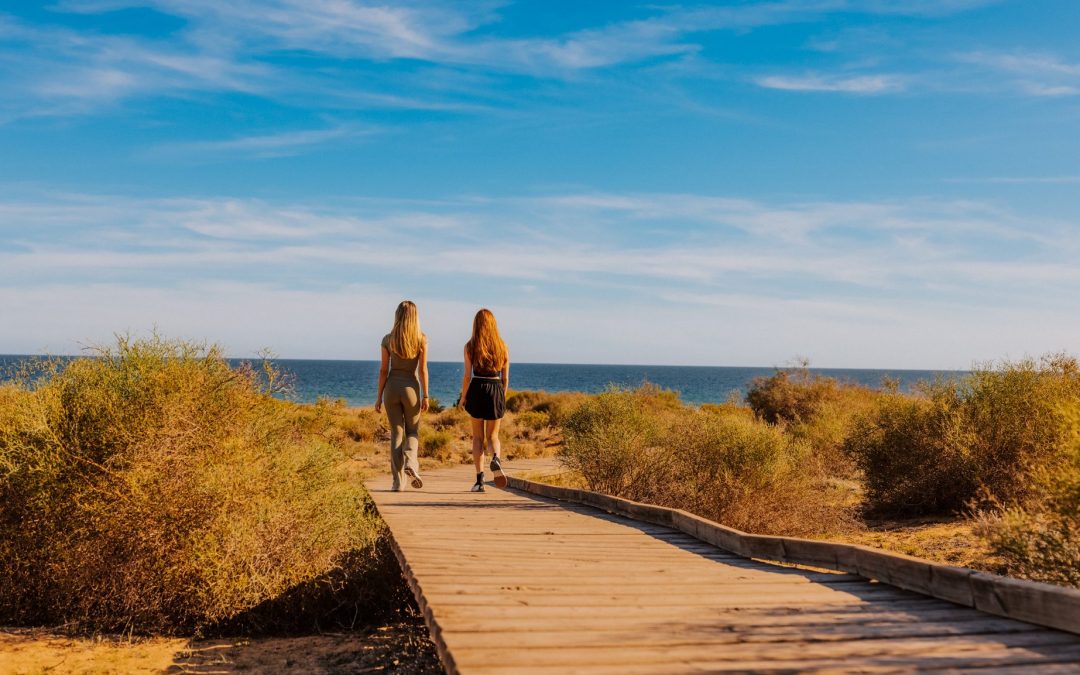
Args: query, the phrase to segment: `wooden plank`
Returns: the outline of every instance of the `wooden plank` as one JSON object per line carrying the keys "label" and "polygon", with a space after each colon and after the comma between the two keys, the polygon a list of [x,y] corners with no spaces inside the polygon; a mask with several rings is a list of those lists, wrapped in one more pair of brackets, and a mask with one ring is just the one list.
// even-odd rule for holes
{"label": "wooden plank", "polygon": [[486,646],[474,649],[455,647],[455,655],[461,667],[484,665],[488,663],[559,666],[636,664],[704,661],[709,660],[739,661],[764,662],[774,660],[848,658],[856,657],[880,663],[900,657],[913,657],[918,659],[949,658],[957,662],[1022,655],[1036,661],[1044,647],[1066,646],[1066,654],[1080,654],[1080,646],[1061,633],[1034,632],[986,636],[980,635],[933,638],[912,638],[900,640],[870,638],[837,642],[812,642],[782,645],[770,643],[739,643],[716,645],[707,643],[666,646],[637,645],[626,640],[616,643],[569,647],[554,645],[539,647],[519,647],[515,645]]}
{"label": "wooden plank", "polygon": [[[987,621],[989,615],[966,608],[941,609],[906,612],[881,610],[876,609],[841,607],[833,607],[827,612],[802,612],[796,613],[758,612],[743,609],[694,612],[693,624],[712,628],[721,627],[731,630],[754,630],[773,627],[785,628],[805,626],[888,626],[917,623],[933,623],[948,622],[952,624]],[[559,608],[531,608],[518,606],[493,608],[490,613],[476,607],[441,607],[436,609],[436,616],[451,618],[454,631],[476,626],[478,630],[490,630],[492,624],[506,630],[548,628],[558,626],[609,628],[627,625],[652,627],[686,622],[687,612],[680,608],[655,608],[650,611],[603,611],[611,608],[601,608],[595,613],[584,608],[571,614],[552,611],[546,613],[540,610],[554,610]],[[1022,629],[1047,630],[1033,625],[1008,619],[990,619],[1009,622]]]}
{"label": "wooden plank", "polygon": [[716,657],[686,662],[672,660],[662,663],[623,664],[549,665],[523,664],[505,665],[490,663],[470,667],[469,672],[479,675],[673,675],[730,672],[745,673],[885,673],[934,671],[983,673],[987,672],[1007,672],[1025,675],[1038,674],[1076,673],[1080,650],[1072,649],[1044,649],[1035,654],[1022,650],[979,656],[965,655],[957,657],[946,655],[897,655],[854,661],[843,657],[809,659],[803,658],[734,661]]}
{"label": "wooden plank", "polygon": [[[632,636],[634,646],[671,647],[690,645],[767,644],[825,642],[873,639],[928,638],[1038,632],[1047,630],[1027,624],[1006,619],[983,619],[969,622],[917,622],[881,625],[795,626],[758,626],[748,630],[737,625],[725,626],[691,625],[672,623],[666,625],[648,624],[622,624],[611,627],[593,627],[583,631],[577,624],[571,628],[554,629],[537,625],[528,629],[519,627],[514,631],[498,631],[506,637],[500,642],[518,649],[538,647],[567,648],[626,644],[628,636]],[[483,648],[492,645],[490,625],[485,629],[479,624],[475,626],[458,625],[444,632],[457,649]]]}

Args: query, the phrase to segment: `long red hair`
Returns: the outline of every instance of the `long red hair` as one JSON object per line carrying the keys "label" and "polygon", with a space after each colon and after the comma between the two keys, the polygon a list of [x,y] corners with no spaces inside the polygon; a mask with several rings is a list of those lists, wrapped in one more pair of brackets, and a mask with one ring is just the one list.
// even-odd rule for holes
{"label": "long red hair", "polygon": [[473,324],[472,335],[466,346],[473,368],[483,372],[497,372],[503,370],[508,361],[508,348],[499,333],[495,317],[490,310],[483,308],[477,312]]}

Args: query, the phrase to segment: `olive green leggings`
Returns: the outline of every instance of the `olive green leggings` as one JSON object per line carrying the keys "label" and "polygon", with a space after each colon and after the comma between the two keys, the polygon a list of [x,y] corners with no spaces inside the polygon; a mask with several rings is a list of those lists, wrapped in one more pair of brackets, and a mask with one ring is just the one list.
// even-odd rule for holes
{"label": "olive green leggings", "polygon": [[390,377],[386,383],[383,396],[383,402],[390,425],[391,439],[390,455],[393,489],[400,489],[405,480],[404,471],[406,464],[415,471],[419,472],[417,456],[418,448],[418,430],[420,418],[420,391],[419,382],[414,378],[410,379]]}

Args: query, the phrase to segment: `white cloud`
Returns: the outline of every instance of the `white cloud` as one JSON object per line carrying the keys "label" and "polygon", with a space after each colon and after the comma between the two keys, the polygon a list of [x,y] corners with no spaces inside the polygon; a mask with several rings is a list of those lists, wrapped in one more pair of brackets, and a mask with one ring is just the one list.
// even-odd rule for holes
{"label": "white cloud", "polygon": [[1058,184],[1063,185],[1080,184],[1080,175],[1059,175],[1055,176],[1001,176],[981,178],[960,178],[950,179],[946,182],[969,183],[1025,184]]}
{"label": "white cloud", "polygon": [[381,129],[373,126],[365,127],[354,125],[340,125],[318,129],[304,129],[242,136],[228,139],[180,142],[161,144],[151,150],[155,153],[192,155],[217,154],[227,153],[230,157],[247,156],[265,158],[295,155],[316,146],[323,146],[332,142],[338,142],[370,136],[379,133]]}
{"label": "white cloud", "polygon": [[1060,350],[1074,343],[1080,323],[1075,316],[1037,307],[1016,308],[1005,315],[964,304],[928,307],[908,302],[804,303],[758,295],[738,299],[724,296],[674,297],[660,303],[628,307],[586,299],[554,306],[537,296],[520,296],[509,302],[490,302],[481,295],[454,300],[430,292],[357,284],[330,289],[298,290],[269,284],[191,282],[177,288],[107,284],[56,284],[29,289],[0,288],[0,304],[9,320],[0,323],[0,353],[76,353],[82,346],[109,342],[115,332],[146,331],[155,326],[165,335],[220,342],[232,356],[251,357],[268,347],[283,358],[376,359],[378,338],[387,331],[395,304],[405,295],[418,302],[434,360],[457,361],[473,312],[483,304],[494,309],[517,362],[690,364],[776,366],[801,353],[819,367],[966,368],[974,361]]}
{"label": "white cloud", "polygon": [[[373,202],[318,207],[237,199],[109,199],[69,195],[38,202],[0,202],[6,238],[18,245],[0,253],[0,261],[10,282],[27,273],[152,269],[235,270],[265,265],[312,270],[354,265],[375,269],[412,268],[424,274],[555,282],[570,277],[595,285],[629,277],[673,283],[717,283],[735,276],[789,282],[796,280],[850,284],[871,289],[904,288],[920,282],[983,283],[997,273],[1011,282],[1047,283],[1047,274],[1066,283],[1080,280],[1063,262],[1048,257],[1069,244],[1069,224],[1037,223],[986,204],[954,201],[769,203],[708,195],[579,193],[542,198],[468,199],[423,205]],[[634,242],[612,247],[608,234],[626,228],[642,232]],[[1019,252],[1042,258],[987,260],[981,256],[988,247],[1002,255]],[[518,222],[525,228],[505,229],[506,222]]]}
{"label": "white cloud", "polygon": [[904,80],[900,76],[883,74],[850,76],[844,75],[811,74],[800,76],[786,76],[778,75],[761,77],[754,81],[763,88],[804,92],[836,92],[856,94],[882,94],[902,91],[905,87]]}
{"label": "white cloud", "polygon": [[1017,51],[1007,52],[976,51],[958,55],[956,59],[991,73],[998,77],[1004,75],[1013,76],[1006,83],[1014,89],[1032,96],[1047,97],[1073,96],[1080,94],[1080,64],[1066,61],[1055,55],[1046,53]]}
{"label": "white cloud", "polygon": [[[430,332],[454,337],[440,346],[439,358],[456,359],[458,323],[481,303],[499,308],[526,360],[626,362],[686,361],[767,365],[807,352],[818,365],[964,367],[973,359],[1068,347],[1062,336],[1079,327],[1066,310],[1080,294],[1080,271],[1072,262],[1080,248],[1075,225],[1021,218],[991,205],[951,201],[774,203],[712,195],[573,193],[537,198],[467,198],[425,202],[368,199],[310,205],[239,199],[141,199],[78,195],[39,195],[36,199],[0,200],[0,352],[68,349],[77,340],[104,340],[114,331],[158,325],[170,334],[222,340],[242,357],[265,345],[287,356],[357,356],[351,349],[385,329],[383,319],[402,295],[423,301]],[[589,342],[574,337],[584,324],[590,325]]]}

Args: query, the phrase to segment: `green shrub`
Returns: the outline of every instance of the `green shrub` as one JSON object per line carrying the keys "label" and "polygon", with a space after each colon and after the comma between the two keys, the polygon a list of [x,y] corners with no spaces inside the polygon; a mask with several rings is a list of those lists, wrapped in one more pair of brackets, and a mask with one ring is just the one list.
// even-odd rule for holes
{"label": "green shrub", "polygon": [[770,377],[757,377],[753,379],[746,395],[747,403],[758,417],[772,424],[805,421],[813,417],[822,402],[836,397],[841,385],[834,379],[812,373],[804,362],[802,367],[785,370],[778,370]]}
{"label": "green shrub", "polygon": [[713,414],[741,416],[752,418],[755,414],[752,408],[743,404],[742,399],[737,392],[734,392],[727,400],[722,403],[704,403],[699,406],[701,411]]}
{"label": "green shrub", "polygon": [[565,444],[559,455],[566,467],[581,474],[590,489],[641,501],[685,509],[729,525],[754,532],[802,535],[851,527],[850,511],[835,499],[812,463],[807,461],[808,447],[787,437],[781,429],[743,414],[726,414],[713,409],[693,409],[679,404],[670,394],[648,387],[632,391],[613,389],[590,399],[573,412],[564,424]]}
{"label": "green shrub", "polygon": [[427,426],[420,427],[420,456],[425,457],[443,457],[445,451],[453,440],[453,437],[448,431],[432,429]]}
{"label": "green shrub", "polygon": [[[805,366],[799,368],[778,371],[771,377],[754,379],[746,398],[749,408],[762,420],[783,426],[792,438],[806,442],[812,449],[812,459],[831,475],[851,479],[856,478],[856,465],[844,450],[844,444],[854,428],[856,420],[873,408],[876,400],[883,392],[815,374]],[[895,383],[886,382],[885,388],[895,393]]]}
{"label": "green shrub", "polygon": [[1074,359],[1054,355],[1037,361],[1031,359],[977,367],[969,376],[953,382],[941,381],[924,385],[918,398],[891,394],[882,398],[845,442],[845,448],[863,469],[867,485],[867,505],[875,512],[894,515],[913,515],[960,511],[980,496],[1008,508],[1025,500],[1034,484],[1031,478],[1045,467],[1058,464],[1067,451],[1068,425],[1062,412],[1080,406],[1080,371]]}
{"label": "green shrub", "polygon": [[679,506],[736,528],[764,534],[785,534],[799,536],[846,530],[853,526],[852,514],[828,483],[821,465],[815,461],[808,445],[791,437],[779,428],[741,414],[717,414],[704,411],[688,411],[679,416],[670,440],[678,450],[677,474],[671,491]]}
{"label": "green shrub", "polygon": [[145,340],[122,339],[93,358],[78,359],[35,380],[2,387],[0,397],[0,619],[6,622],[70,623],[100,630],[186,632],[234,619],[295,589],[323,578],[357,553],[372,566],[380,529],[361,486],[342,472],[343,450],[323,439],[331,422],[325,406],[297,416],[292,405],[269,395],[276,379],[271,368],[266,378],[249,367],[231,368],[217,348],[153,337]]}
{"label": "green shrub", "polygon": [[979,531],[989,542],[993,550],[1004,560],[1009,574],[1042,581],[1080,587],[1080,406],[1063,410],[1063,415],[1071,429],[1068,447],[1058,461],[1037,469],[1032,476],[1032,488],[1022,503],[982,517]]}
{"label": "green shrub", "polygon": [[428,412],[435,414],[441,413],[445,410],[445,406],[441,404],[440,400],[435,397],[430,397],[428,405]]}
{"label": "green shrub", "polygon": [[647,393],[612,388],[590,398],[569,415],[563,424],[565,443],[558,454],[568,469],[579,472],[593,490],[641,501],[645,501],[657,494],[670,479],[674,457],[672,449],[666,447],[668,421],[655,413]]}
{"label": "green shrub", "polygon": [[470,433],[470,416],[463,409],[456,407],[452,407],[444,410],[437,414],[431,425],[440,430],[457,428],[462,433]]}
{"label": "green shrub", "polygon": [[551,425],[560,425],[573,410],[587,399],[588,395],[581,392],[563,392],[549,393],[542,391],[515,391],[508,394],[506,402],[507,410],[514,413],[531,412],[540,412],[548,414]]}
{"label": "green shrub", "polygon": [[545,392],[541,391],[519,390],[510,390],[506,396],[506,407],[507,411],[515,413],[531,410],[539,403],[547,399],[549,395]]}
{"label": "green shrub", "polygon": [[872,414],[860,420],[845,442],[845,450],[855,458],[864,475],[866,487],[866,500],[871,512],[884,515],[918,515],[960,510],[978,489],[978,477],[970,451],[974,438],[959,410],[955,392],[947,386],[936,389],[927,399],[890,393],[879,400]]}
{"label": "green shrub", "polygon": [[550,414],[542,411],[530,410],[517,415],[515,421],[520,425],[533,431],[538,431],[551,425]]}

